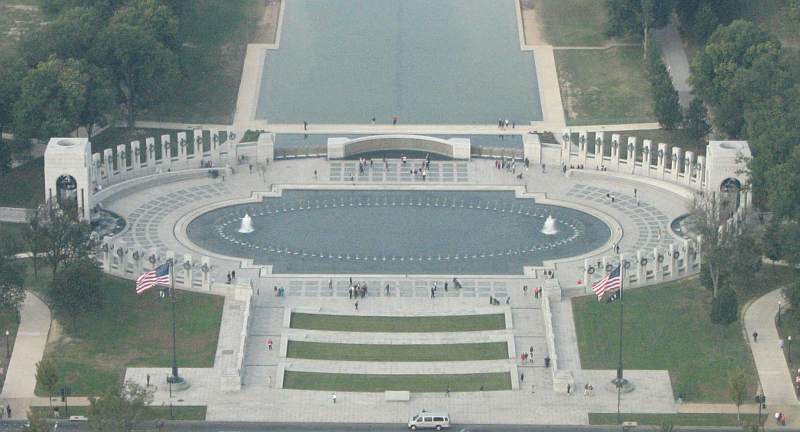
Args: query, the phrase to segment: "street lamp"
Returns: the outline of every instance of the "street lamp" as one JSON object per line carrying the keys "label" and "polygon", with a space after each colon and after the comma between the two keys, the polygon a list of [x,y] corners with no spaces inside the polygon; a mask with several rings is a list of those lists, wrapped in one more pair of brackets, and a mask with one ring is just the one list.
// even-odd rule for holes
{"label": "street lamp", "polygon": [[5,331],[6,341],[6,347],[7,357],[10,357],[11,354],[10,349],[10,340],[9,342],[10,335],[10,331],[8,330]]}

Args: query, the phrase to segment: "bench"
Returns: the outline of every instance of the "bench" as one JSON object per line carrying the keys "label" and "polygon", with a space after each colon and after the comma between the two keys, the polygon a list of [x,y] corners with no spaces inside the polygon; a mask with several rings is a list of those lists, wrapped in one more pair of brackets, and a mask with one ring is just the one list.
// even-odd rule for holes
{"label": "bench", "polygon": [[638,422],[632,421],[623,421],[622,424],[622,428],[625,430],[632,428],[634,428],[638,426]]}
{"label": "bench", "polygon": [[385,401],[410,401],[410,391],[385,391]]}
{"label": "bench", "polygon": [[74,415],[69,417],[69,421],[74,422],[84,422],[88,421],[88,418],[86,416],[80,415]]}

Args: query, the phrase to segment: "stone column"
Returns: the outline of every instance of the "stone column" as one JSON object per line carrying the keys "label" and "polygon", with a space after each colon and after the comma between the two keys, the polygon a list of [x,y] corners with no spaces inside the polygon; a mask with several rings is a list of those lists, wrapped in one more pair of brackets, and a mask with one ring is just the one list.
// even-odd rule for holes
{"label": "stone column", "polygon": [[117,268],[115,273],[120,276],[126,276],[127,258],[127,251],[125,241],[119,240],[114,243],[114,248],[113,253],[117,263]]}
{"label": "stone column", "polygon": [[627,165],[626,167],[628,172],[632,174],[635,173],[635,167],[637,144],[637,137],[628,137],[627,144],[627,150],[626,161]]}
{"label": "stone column", "polygon": [[193,262],[191,254],[185,254],[183,257],[183,261],[181,262],[179,271],[183,272],[184,284],[186,288],[192,288],[192,264]]}
{"label": "stone column", "polygon": [[605,149],[605,137],[603,132],[596,132],[595,137],[595,155],[597,167],[601,167],[605,166],[605,161],[604,157]]}
{"label": "stone column", "polygon": [[105,149],[103,152],[103,160],[108,178],[110,179],[115,176],[114,164],[113,151],[110,149]]}
{"label": "stone column", "polygon": [[121,144],[116,146],[117,153],[116,158],[117,156],[117,170],[119,174],[123,174],[128,171],[127,164],[127,153],[125,144]]}
{"label": "stone column", "polygon": [[682,152],[682,148],[676,146],[671,148],[671,171],[672,179],[677,182],[679,179],[681,164]]}
{"label": "stone column", "polygon": [[159,163],[167,167],[171,166],[173,158],[171,147],[171,136],[166,134],[161,136],[162,157]]}
{"label": "stone column", "polygon": [[210,258],[206,256],[201,257],[201,262],[202,282],[202,286],[203,290],[207,291],[211,291],[211,267]]}
{"label": "stone column", "polygon": [[659,257],[661,254],[658,247],[653,247],[653,251],[654,273],[656,281],[663,281],[663,262],[659,262]]}
{"label": "stone column", "polygon": [[214,164],[217,165],[219,161],[220,146],[222,145],[220,131],[217,129],[210,129],[210,157]]}
{"label": "stone column", "polygon": [[92,164],[93,178],[97,184],[101,184],[105,177],[105,173],[103,168],[103,164],[102,155],[99,153],[92,153]]}
{"label": "stone column", "polygon": [[620,145],[620,140],[621,138],[619,134],[612,134],[611,139],[611,168],[615,171],[619,171],[620,165],[620,153],[624,147]]}
{"label": "stone column", "polygon": [[668,154],[668,149],[667,144],[663,143],[658,143],[657,160],[657,177],[660,179],[664,179],[667,160]]}
{"label": "stone column", "polygon": [[580,132],[578,141],[579,147],[579,164],[586,168],[586,164],[588,155],[588,138],[586,132]]}
{"label": "stone column", "polygon": [[178,150],[178,162],[185,162],[187,159],[187,155],[188,147],[191,143],[187,139],[187,134],[184,132],[180,132],[177,134]]}
{"label": "stone column", "polygon": [[571,133],[570,129],[566,129],[562,132],[561,153],[561,163],[565,165],[568,169],[571,162]]}
{"label": "stone column", "polygon": [[201,159],[204,157],[203,134],[203,129],[193,129],[193,135],[194,153],[193,158],[197,159]]}
{"label": "stone column", "polygon": [[697,156],[697,173],[696,184],[702,188],[705,186],[706,180],[706,175],[705,168],[706,170],[705,156]]}
{"label": "stone column", "polygon": [[156,165],[155,160],[156,160],[155,155],[155,141],[154,137],[149,137],[145,139],[145,147],[143,150],[145,154],[144,161],[142,165],[144,167],[153,167]]}
{"label": "stone column", "polygon": [[642,166],[643,172],[639,173],[648,177],[650,176],[651,158],[651,154],[653,150],[652,141],[646,139],[643,140],[642,157]]}
{"label": "stone column", "polygon": [[138,171],[141,167],[141,154],[142,150],[140,147],[140,141],[131,141],[131,166],[134,171]]}
{"label": "stone column", "polygon": [[674,243],[670,243],[668,250],[668,263],[670,275],[674,278],[678,276],[677,261],[678,257],[676,255],[677,249]]}
{"label": "stone column", "polygon": [[694,152],[688,150],[685,152],[684,165],[684,182],[691,185],[692,179],[692,169],[695,158],[694,157]]}
{"label": "stone column", "polygon": [[639,285],[643,285],[645,281],[646,277],[646,267],[641,264],[643,255],[641,250],[637,250],[636,255],[636,261],[634,265],[635,269],[636,269],[637,281]]}
{"label": "stone column", "polygon": [[102,262],[102,268],[105,273],[111,273],[111,248],[113,247],[112,238],[109,236],[104,236],[101,242],[99,254]]}

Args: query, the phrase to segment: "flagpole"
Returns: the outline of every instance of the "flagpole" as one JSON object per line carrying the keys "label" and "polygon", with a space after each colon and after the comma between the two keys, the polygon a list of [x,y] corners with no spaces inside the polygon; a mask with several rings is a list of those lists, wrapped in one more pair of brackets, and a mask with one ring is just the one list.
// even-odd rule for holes
{"label": "flagpole", "polygon": [[619,353],[616,383],[617,391],[617,418],[618,424],[622,424],[621,411],[620,412],[621,400],[621,390],[625,381],[623,375],[623,357],[622,353],[623,345],[623,328],[624,306],[623,290],[624,280],[624,264],[620,256],[619,262],[620,270],[620,278],[619,299],[620,305],[619,328]]}
{"label": "flagpole", "polygon": [[176,310],[175,299],[174,276],[174,259],[171,259],[167,262],[169,263],[171,307],[172,321],[172,374],[170,383],[178,383],[182,381],[178,374],[176,342]]}

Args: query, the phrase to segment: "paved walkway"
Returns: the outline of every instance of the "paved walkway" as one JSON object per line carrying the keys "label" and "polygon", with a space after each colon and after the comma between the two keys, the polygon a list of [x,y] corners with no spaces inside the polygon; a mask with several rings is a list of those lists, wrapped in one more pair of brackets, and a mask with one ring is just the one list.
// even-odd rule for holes
{"label": "paved walkway", "polygon": [[667,67],[673,82],[674,86],[678,92],[681,105],[686,108],[692,100],[691,87],[687,81],[690,75],[688,59],[685,52],[681,38],[678,32],[675,18],[673,17],[669,24],[665,27],[654,31],[653,36],[661,48],[662,54],[662,58]]}
{"label": "paved walkway", "polygon": [[35,398],[34,390],[36,385],[36,364],[42,359],[51,323],[51,317],[49,309],[43,301],[29,291],[20,311],[21,321],[16,337],[12,355],[4,385],[0,397],[5,402],[11,404],[13,418],[24,418],[30,401],[22,401],[16,399],[31,399]]}
{"label": "paved walkway", "polygon": [[[785,303],[781,289],[777,289],[754,301],[746,310],[744,314],[745,328],[756,365],[763,390],[769,404],[792,405],[797,405],[798,401],[793,389],[787,363],[783,353],[779,346],[779,336],[774,321],[778,311],[779,303]],[[758,341],[754,342],[751,335],[756,331],[758,332]]]}

